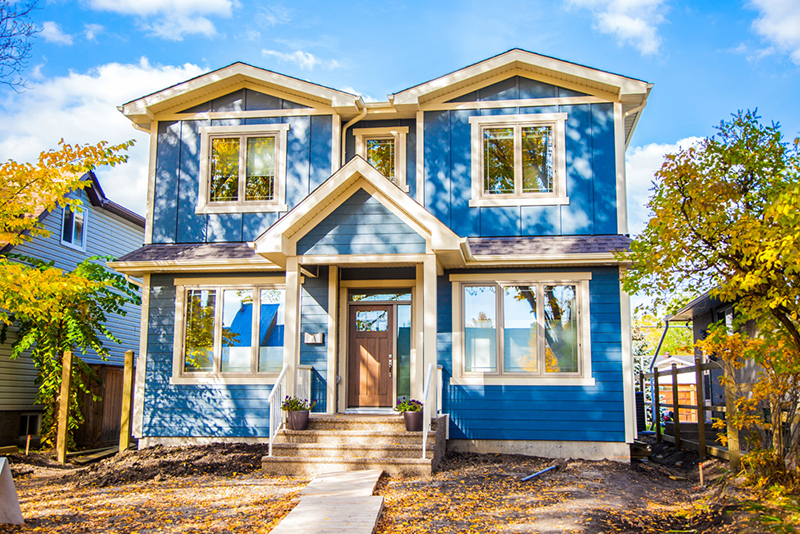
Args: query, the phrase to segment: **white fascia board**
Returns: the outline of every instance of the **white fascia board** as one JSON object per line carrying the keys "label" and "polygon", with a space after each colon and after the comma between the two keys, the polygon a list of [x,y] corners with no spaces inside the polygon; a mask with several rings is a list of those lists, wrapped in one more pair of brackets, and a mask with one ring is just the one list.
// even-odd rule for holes
{"label": "white fascia board", "polygon": [[228,271],[255,270],[280,270],[281,266],[273,262],[261,259],[244,260],[240,259],[230,260],[207,260],[185,261],[161,261],[107,262],[107,266],[122,274],[135,275],[139,276],[144,274],[157,273],[182,272]]}
{"label": "white fascia board", "polygon": [[231,79],[238,77],[275,87],[278,90],[283,89],[309,95],[324,100],[326,105],[340,109],[359,109],[363,104],[361,97],[283,75],[241,63],[236,63],[130,102],[121,106],[121,112],[133,120],[134,116],[152,114],[150,108],[155,105],[164,103],[171,99],[196,90],[207,89],[217,84],[230,83]]}
{"label": "white fascia board", "polygon": [[646,95],[648,91],[648,86],[647,82],[626,77],[548,57],[520,50],[513,50],[506,53],[414,87],[393,95],[393,103],[398,106],[418,104],[421,97],[449,86],[466,81],[493,71],[515,66],[523,68],[527,65],[550,71],[580,78],[618,88],[618,95],[637,94]]}

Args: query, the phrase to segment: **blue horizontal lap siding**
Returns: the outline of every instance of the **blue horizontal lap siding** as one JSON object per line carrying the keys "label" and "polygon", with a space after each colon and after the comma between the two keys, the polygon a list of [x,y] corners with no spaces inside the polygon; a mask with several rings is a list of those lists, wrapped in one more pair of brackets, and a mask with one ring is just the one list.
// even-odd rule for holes
{"label": "blue horizontal lap siding", "polygon": [[319,224],[297,242],[297,255],[316,254],[375,254],[424,253],[426,248],[425,240],[399,218],[363,189],[360,189],[335,210]]}
{"label": "blue horizontal lap siding", "polygon": [[154,275],[151,279],[151,286],[148,325],[147,360],[145,374],[145,392],[143,422],[143,437],[266,437],[269,433],[269,411],[268,396],[272,388],[271,384],[247,385],[171,385],[175,319],[175,290],[172,277],[163,275]]}
{"label": "blue horizontal lap siding", "polygon": [[452,373],[452,319],[451,284],[447,274],[438,281],[438,361],[444,368],[443,410],[451,416],[450,439],[594,441],[620,442],[625,441],[620,308],[618,270],[614,268],[593,268],[590,284],[590,328],[592,344],[592,376],[595,380],[595,386],[456,386],[448,384]]}
{"label": "blue horizontal lap siding", "polygon": [[[482,237],[557,235],[600,235],[617,234],[616,171],[613,104],[594,104],[471,110],[430,111],[424,113],[425,207],[460,236]],[[479,115],[530,114],[567,112],[565,143],[567,176],[566,185],[569,205],[555,206],[469,207],[471,195],[471,147],[469,117]],[[501,100],[585,96],[579,92],[538,82],[522,77],[514,77],[451,100],[459,103]]]}
{"label": "blue horizontal lap siding", "polygon": [[[159,123],[157,137],[155,195],[153,214],[153,243],[241,242],[256,239],[284,213],[267,212],[263,213],[196,214],[200,183],[200,127],[287,123],[291,126],[287,135],[286,160],[287,177],[286,198],[289,210],[331,175],[332,115],[316,115],[270,118],[191,120]],[[243,89],[187,109],[183,113],[300,109],[308,107],[296,103],[247,89]]]}

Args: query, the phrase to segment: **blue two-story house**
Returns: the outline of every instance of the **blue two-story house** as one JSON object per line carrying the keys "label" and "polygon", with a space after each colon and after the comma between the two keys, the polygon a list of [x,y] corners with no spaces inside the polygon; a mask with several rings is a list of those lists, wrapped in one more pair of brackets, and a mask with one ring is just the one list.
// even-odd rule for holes
{"label": "blue two-story house", "polygon": [[613,253],[627,248],[625,151],[653,85],[639,80],[516,49],[388,96],[387,102],[365,103],[360,97],[238,62],[120,106],[120,110],[140,129],[151,133],[146,245],[112,264],[117,270],[144,278],[145,332],[138,364],[133,428],[141,446],[226,441],[259,442],[269,436],[269,393],[283,369],[286,392],[308,391],[317,402],[314,412],[388,414],[400,395],[421,399],[430,368],[434,370],[426,399],[449,415],[449,449],[570,457],[626,459],[635,434],[629,300],[619,284],[622,265]]}

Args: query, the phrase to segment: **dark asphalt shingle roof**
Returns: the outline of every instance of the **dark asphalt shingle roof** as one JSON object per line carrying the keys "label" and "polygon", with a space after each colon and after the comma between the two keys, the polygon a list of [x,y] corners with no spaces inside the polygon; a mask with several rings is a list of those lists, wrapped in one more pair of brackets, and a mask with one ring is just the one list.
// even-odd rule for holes
{"label": "dark asphalt shingle roof", "polygon": [[613,235],[609,236],[558,236],[536,237],[488,238],[469,238],[468,242],[473,255],[511,255],[515,254],[534,255],[554,255],[598,253],[604,253],[629,250],[631,239],[623,235]]}
{"label": "dark asphalt shingle roof", "polygon": [[119,262],[181,261],[214,260],[247,259],[264,259],[259,256],[245,243],[212,243],[210,244],[156,244],[146,245],[118,259]]}

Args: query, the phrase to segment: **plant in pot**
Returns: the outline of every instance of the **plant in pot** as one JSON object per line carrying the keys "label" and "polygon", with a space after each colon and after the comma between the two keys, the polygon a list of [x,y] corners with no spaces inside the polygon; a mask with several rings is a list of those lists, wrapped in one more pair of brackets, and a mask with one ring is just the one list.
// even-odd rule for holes
{"label": "plant in pot", "polygon": [[287,425],[290,430],[306,430],[308,426],[309,416],[310,410],[316,405],[316,401],[309,402],[307,399],[302,399],[292,396],[286,396],[281,405],[281,409],[287,412]]}
{"label": "plant in pot", "polygon": [[394,410],[403,414],[405,425],[407,431],[422,431],[423,421],[423,406],[420,401],[403,396],[399,398],[395,407]]}

